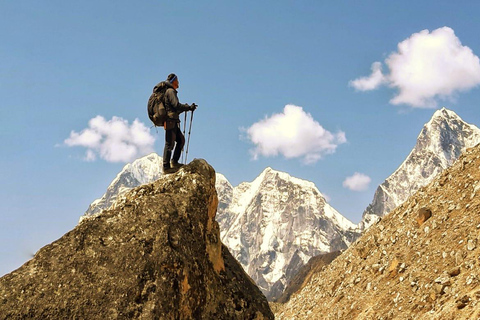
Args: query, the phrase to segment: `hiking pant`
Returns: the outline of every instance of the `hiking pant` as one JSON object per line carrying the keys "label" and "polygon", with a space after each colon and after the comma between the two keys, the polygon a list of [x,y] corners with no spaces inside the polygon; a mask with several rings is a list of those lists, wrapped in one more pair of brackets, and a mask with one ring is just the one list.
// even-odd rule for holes
{"label": "hiking pant", "polygon": [[[163,168],[170,168],[170,158],[174,162],[178,162],[180,158],[182,150],[184,146],[185,142],[185,138],[180,129],[179,123],[175,123],[173,128],[165,130],[165,144],[163,156]],[[173,152],[173,159],[172,156],[172,150]]]}

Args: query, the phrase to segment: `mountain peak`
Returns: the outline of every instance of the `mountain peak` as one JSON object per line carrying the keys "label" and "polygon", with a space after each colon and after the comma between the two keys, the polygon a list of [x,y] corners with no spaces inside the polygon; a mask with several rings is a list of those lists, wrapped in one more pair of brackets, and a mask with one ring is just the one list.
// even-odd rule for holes
{"label": "mountain peak", "polygon": [[150,177],[154,176],[158,178],[161,174],[162,162],[162,157],[155,153],[150,154],[136,160],[132,163],[125,166],[122,172],[131,171],[134,177],[142,184],[152,182]]}
{"label": "mountain peak", "polygon": [[452,165],[465,150],[474,146],[480,142],[480,129],[474,125],[466,123],[454,112],[443,107],[434,113],[429,122],[425,124],[417,139],[415,147],[404,161],[391,176],[386,179],[377,189],[372,203],[365,210],[360,228],[367,228],[376,221],[379,217],[383,216],[401,204],[421,187],[429,183],[441,172]]}
{"label": "mountain peak", "polygon": [[[355,225],[330,206],[313,182],[293,177],[286,173],[267,167],[254,181],[243,183],[225,193],[219,206],[217,220],[222,231],[222,239],[230,251],[269,299],[273,300],[281,295],[288,280],[312,257],[318,254],[346,248],[356,236]],[[225,185],[217,186],[217,190],[225,190]]]}
{"label": "mountain peak", "polygon": [[438,128],[435,124],[437,125],[443,123],[447,122],[445,123],[458,122],[465,123],[459,115],[453,111],[445,108],[446,107],[443,107],[435,112],[432,116],[429,122],[424,125],[427,127],[432,127]]}
{"label": "mountain peak", "polygon": [[299,178],[293,177],[289,173],[273,169],[270,167],[266,167],[262,172],[255,180],[264,181],[272,181],[281,180],[292,183],[296,185],[302,186],[310,188],[314,188],[317,192],[323,196],[317,188],[313,182]]}
{"label": "mountain peak", "polygon": [[277,172],[277,171],[270,167],[266,167],[263,171],[265,173],[273,172]]}
{"label": "mountain peak", "polygon": [[445,107],[442,107],[442,108],[438,110],[433,114],[432,118],[440,118],[438,117],[447,118],[459,118],[459,117],[454,111],[450,110]]}
{"label": "mountain peak", "polygon": [[216,173],[216,184],[224,184],[231,185],[227,178],[222,174],[217,172]]}
{"label": "mountain peak", "polygon": [[259,176],[263,178],[267,177],[271,177],[275,175],[279,175],[291,177],[290,176],[288,173],[276,170],[270,167],[266,167]]}
{"label": "mountain peak", "polygon": [[435,154],[443,154],[447,162],[445,165],[451,165],[451,161],[457,159],[462,151],[466,148],[472,147],[479,141],[480,135],[480,129],[473,125],[467,123],[453,111],[443,108],[436,111],[428,123],[424,127],[417,139],[417,144],[415,148],[419,153],[424,150],[428,150]]}
{"label": "mountain peak", "polygon": [[103,210],[108,208],[115,203],[115,201],[129,190],[144,184],[153,182],[162,176],[162,158],[155,153],[152,153],[125,165],[121,171],[110,184],[105,193],[101,198],[95,200],[88,208],[84,216],[80,218],[80,221],[86,216],[94,215],[99,213]]}

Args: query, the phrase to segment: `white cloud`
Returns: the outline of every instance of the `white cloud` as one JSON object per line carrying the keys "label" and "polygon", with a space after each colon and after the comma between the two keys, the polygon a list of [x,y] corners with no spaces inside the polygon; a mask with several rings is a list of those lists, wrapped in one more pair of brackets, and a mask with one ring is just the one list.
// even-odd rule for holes
{"label": "white cloud", "polygon": [[343,186],[353,191],[363,191],[367,190],[369,185],[371,181],[370,177],[366,175],[361,173],[355,172],[353,176],[347,177],[343,183]]}
{"label": "white cloud", "polygon": [[370,76],[360,78],[352,81],[351,80],[349,84],[356,89],[360,91],[364,91],[373,90],[377,88],[381,85],[387,82],[385,77],[382,72],[382,66],[381,62],[374,62],[371,68],[372,72]]}
{"label": "white cloud", "polygon": [[89,121],[87,128],[78,133],[74,131],[70,132],[70,137],[64,141],[64,144],[71,147],[75,146],[79,146],[87,148],[84,159],[87,161],[94,161],[99,157],[109,162],[129,162],[143,155],[153,152],[153,147],[155,139],[150,133],[148,128],[136,118],[130,126],[127,120],[114,116],[110,121],[101,116],[97,116]]}
{"label": "white cloud", "polygon": [[351,81],[350,84],[360,91],[373,90],[384,84],[397,89],[399,93],[389,101],[394,105],[405,104],[419,108],[428,108],[437,107],[437,100],[453,100],[456,94],[474,88],[480,84],[480,60],[469,47],[463,45],[450,27],[443,27],[430,32],[426,30],[414,34],[398,44],[398,51],[389,55],[385,62],[391,72],[387,75],[382,74],[380,62],[375,62],[372,66],[372,72],[370,76]]}
{"label": "white cloud", "polygon": [[246,130],[247,138],[256,146],[251,152],[254,160],[260,156],[269,157],[281,154],[286,158],[301,158],[304,163],[309,164],[314,163],[323,157],[323,155],[334,153],[338,145],[346,142],[345,132],[339,131],[336,135],[324,129],[310,114],[305,112],[302,107],[291,105],[286,105],[282,113],[272,115],[254,124]]}

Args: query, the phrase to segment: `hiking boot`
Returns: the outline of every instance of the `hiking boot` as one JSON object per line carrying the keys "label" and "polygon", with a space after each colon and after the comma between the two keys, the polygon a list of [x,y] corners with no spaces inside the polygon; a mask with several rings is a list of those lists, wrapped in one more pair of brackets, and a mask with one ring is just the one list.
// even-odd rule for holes
{"label": "hiking boot", "polygon": [[171,164],[171,168],[173,168],[177,169],[177,170],[183,166],[184,165],[175,161],[171,161],[170,166]]}
{"label": "hiking boot", "polygon": [[170,174],[175,173],[178,169],[179,168],[169,167],[164,167],[163,169],[163,173],[166,174]]}

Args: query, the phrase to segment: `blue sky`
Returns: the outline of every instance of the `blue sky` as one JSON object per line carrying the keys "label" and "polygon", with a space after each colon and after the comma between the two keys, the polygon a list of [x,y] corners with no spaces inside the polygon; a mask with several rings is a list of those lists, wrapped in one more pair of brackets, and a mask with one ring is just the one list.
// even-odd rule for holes
{"label": "blue sky", "polygon": [[[173,71],[180,79],[179,97],[181,102],[199,104],[193,124],[189,158],[204,158],[235,185],[243,181],[251,181],[268,166],[314,182],[322,193],[328,196],[331,205],[353,222],[359,222],[363,211],[372,199],[376,187],[398,167],[414,146],[417,135],[436,109],[444,106],[455,111],[467,122],[480,125],[478,59],[480,44],[478,39],[480,3],[476,1],[352,1],[176,1],[24,1],[0,2],[0,125],[2,154],[0,162],[0,275],[18,267],[42,246],[55,240],[73,228],[90,203],[101,195],[129,158],[142,156],[146,152],[163,150],[163,132],[152,130],[146,113],[146,103],[154,85]],[[96,134],[103,142],[89,138],[87,133]]]}

